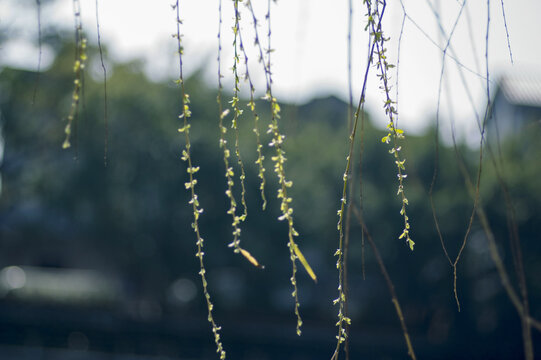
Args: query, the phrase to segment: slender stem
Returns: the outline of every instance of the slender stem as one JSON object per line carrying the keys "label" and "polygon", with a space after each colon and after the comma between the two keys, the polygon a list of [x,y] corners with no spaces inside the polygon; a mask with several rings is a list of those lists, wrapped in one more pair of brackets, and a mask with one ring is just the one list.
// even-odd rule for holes
{"label": "slender stem", "polygon": [[37,14],[38,36],[38,49],[39,49],[37,69],[36,71],[37,75],[32,98],[32,103],[34,106],[36,99],[38,90],[41,71],[42,53],[42,36],[41,13],[41,0],[36,0]]}
{"label": "slender stem", "polygon": [[387,271],[386,267],[380,254],[376,244],[368,230],[366,225],[358,209],[355,206],[354,211],[359,223],[362,227],[364,233],[365,231],[366,238],[372,249],[376,260],[387,285],[389,291],[391,295],[391,300],[395,309],[398,318],[400,322],[406,345],[408,350],[408,354],[412,360],[416,360],[416,356],[413,347],[407,328],[402,310],[392,281]]}
{"label": "slender stem", "polygon": [[97,39],[101,65],[103,71],[104,91],[104,119],[105,125],[104,148],[104,166],[107,166],[108,147],[109,127],[108,121],[107,96],[107,72],[106,67],[104,63],[103,53],[101,41],[101,37],[99,17],[99,13],[98,0],[95,1],[96,15]]}
{"label": "slender stem", "polygon": [[195,175],[199,170],[199,167],[193,165],[191,156],[190,127],[188,120],[191,116],[191,111],[189,105],[190,101],[184,85],[183,70],[183,60],[182,62],[183,48],[181,42],[181,38],[180,26],[182,23],[180,16],[179,0],[176,0],[174,7],[176,10],[176,20],[177,24],[175,36],[177,40],[179,63],[179,77],[177,81],[181,88],[181,103],[182,109],[180,117],[183,121],[183,127],[178,130],[185,135],[185,148],[182,152],[182,160],[186,162],[189,181],[185,183],[185,188],[190,191],[191,199],[188,203],[192,206],[193,216],[192,228],[196,235],[196,243],[197,249],[196,256],[199,261],[200,270],[199,273],[203,287],[203,293],[206,301],[208,314],[207,319],[211,326],[217,351],[221,360],[226,359],[226,353],[222,345],[220,332],[221,327],[216,324],[213,315],[213,305],[209,291],[204,262],[204,253],[203,251],[204,241],[201,235],[199,225],[199,219],[204,210],[200,205],[195,189],[197,182]]}

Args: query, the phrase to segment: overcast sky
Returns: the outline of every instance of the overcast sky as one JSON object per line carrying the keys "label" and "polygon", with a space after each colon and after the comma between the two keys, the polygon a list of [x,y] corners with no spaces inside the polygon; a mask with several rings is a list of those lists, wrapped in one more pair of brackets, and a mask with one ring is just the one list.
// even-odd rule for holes
{"label": "overcast sky", "polygon": [[[281,101],[302,102],[314,97],[332,94],[348,100],[347,57],[348,0],[281,0],[272,6],[272,62],[274,77],[274,93]],[[405,23],[400,50],[398,97],[401,126],[412,131],[424,128],[435,115],[442,58],[443,39],[431,7],[440,9],[440,19],[445,32],[449,33],[461,8],[462,0],[402,0],[409,18]],[[176,30],[175,14],[170,5],[173,1],[99,0],[101,35],[114,59],[124,61],[135,58],[145,58],[148,76],[161,80],[176,76],[178,63],[175,53],[175,40],[170,36]],[[541,20],[541,0],[515,0],[504,2],[514,64],[511,64],[502,14],[502,1],[491,0],[490,5],[491,12],[489,54],[490,79],[495,81],[504,72],[539,72],[541,63]],[[477,110],[481,112],[486,103],[485,80],[485,41],[487,21],[487,1],[471,0],[466,3],[451,42],[455,57],[459,61]],[[217,64],[218,0],[181,0],[185,47],[185,66],[188,73],[205,65],[206,79],[212,84],[216,84]],[[458,72],[456,61],[448,58],[445,65],[446,72],[444,89],[451,95],[442,97],[441,117],[447,119],[451,108],[462,133],[475,129],[474,111]],[[36,40],[37,34],[35,0],[0,0],[0,25],[8,29],[7,35]],[[361,0],[355,0],[353,12],[353,99],[358,102],[366,61],[367,35],[364,31],[366,16]],[[35,69],[38,55],[36,47],[20,41],[7,42],[0,51],[0,63]],[[390,1],[385,16],[384,30],[391,39],[388,43],[389,55],[392,63],[397,64],[398,41],[404,13],[399,1]],[[233,9],[231,0],[223,0],[223,61],[224,87],[231,87],[232,41]],[[42,26],[61,24],[69,29],[73,28],[72,0],[43,1]],[[259,89],[264,90],[264,78],[256,61],[256,52],[252,46],[253,26],[247,9],[241,5],[243,15],[241,28],[250,58],[254,60],[250,68]],[[96,41],[95,0],[81,0],[83,25],[91,43]],[[375,77],[371,77],[368,97],[368,109],[378,113],[380,124],[386,120],[382,111],[383,99]],[[267,32],[263,26],[267,1],[253,0],[261,25],[259,29],[262,36]],[[43,57],[45,65],[53,59],[46,50]],[[393,84],[397,77],[396,72],[391,75]]]}

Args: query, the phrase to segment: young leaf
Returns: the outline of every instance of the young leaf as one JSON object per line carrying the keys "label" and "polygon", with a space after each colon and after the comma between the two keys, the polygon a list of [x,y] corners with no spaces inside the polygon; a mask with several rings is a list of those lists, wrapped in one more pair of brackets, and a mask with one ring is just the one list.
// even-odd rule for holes
{"label": "young leaf", "polygon": [[240,251],[243,256],[251,263],[255,266],[262,269],[265,267],[259,263],[248,251],[241,248],[239,248]]}
{"label": "young leaf", "polygon": [[310,266],[302,253],[296,244],[297,243],[292,243],[294,252],[305,269],[311,278],[316,282],[317,282],[317,277],[316,275]]}

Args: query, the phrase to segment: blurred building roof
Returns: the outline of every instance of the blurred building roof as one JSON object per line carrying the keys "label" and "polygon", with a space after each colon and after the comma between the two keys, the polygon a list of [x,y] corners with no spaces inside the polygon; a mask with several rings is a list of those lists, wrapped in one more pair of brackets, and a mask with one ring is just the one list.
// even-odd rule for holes
{"label": "blurred building roof", "polygon": [[508,73],[502,76],[500,80],[499,87],[503,95],[508,102],[514,105],[530,106],[535,107],[541,107],[541,73],[537,72],[536,73],[526,72],[511,72],[513,73]]}
{"label": "blurred building roof", "polygon": [[489,129],[488,132],[495,135],[500,139],[512,135],[516,135],[528,128],[541,124],[541,73],[538,69],[514,68],[501,76],[498,82],[491,106],[491,120],[488,124]]}

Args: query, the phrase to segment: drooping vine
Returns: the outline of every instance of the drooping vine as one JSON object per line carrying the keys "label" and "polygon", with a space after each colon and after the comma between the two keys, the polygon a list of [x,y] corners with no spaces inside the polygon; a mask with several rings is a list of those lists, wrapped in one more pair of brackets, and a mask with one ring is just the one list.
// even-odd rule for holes
{"label": "drooping vine", "polygon": [[507,24],[506,13],[505,11],[504,0],[501,0],[502,18],[503,18],[504,26],[506,34],[508,50],[510,58],[510,62],[513,64],[514,63],[513,56],[512,52],[510,39],[509,32]]}
{"label": "drooping vine", "polygon": [[[381,24],[386,5],[386,1],[378,2],[373,11],[371,0],[365,0],[368,20],[365,30],[369,30],[369,51],[367,65],[358,106],[354,116],[349,139],[349,151],[346,157],[346,167],[343,177],[343,188],[340,208],[337,213],[339,218],[337,226],[339,233],[339,246],[335,253],[337,260],[336,266],[339,274],[338,297],[332,303],[339,306],[337,326],[338,327],[337,344],[332,359],[337,360],[339,355],[341,344],[348,339],[348,328],[352,321],[347,315],[347,293],[346,289],[347,269],[344,246],[344,238],[347,238],[347,225],[345,237],[344,232],[344,220],[346,205],[348,206],[346,220],[351,216],[351,205],[347,203],[348,196],[348,182],[352,169],[352,159],[359,116],[364,105],[366,86],[369,70],[374,60],[374,52],[377,56],[376,67],[379,72],[378,77],[381,82],[380,89],[384,90],[386,98],[384,105],[385,112],[389,116],[388,133],[381,141],[388,143],[393,142],[393,147],[390,152],[394,156],[398,171],[398,177],[399,185],[397,195],[401,195],[402,205],[400,212],[404,219],[404,229],[398,239],[405,238],[412,251],[414,243],[409,236],[410,227],[406,209],[408,201],[404,193],[403,179],[406,179],[404,162],[399,155],[401,148],[398,144],[398,140],[404,138],[403,131],[396,127],[396,120],[397,112],[390,95],[391,87],[388,83],[387,69],[395,67],[387,62],[386,51],[384,42],[390,40],[384,38]],[[382,9],[378,10],[381,2]]]}
{"label": "drooping vine", "polygon": [[75,58],[73,70],[75,75],[73,92],[72,93],[72,101],[70,111],[67,119],[67,123],[64,130],[65,134],[65,139],[62,146],[64,150],[68,148],[72,145],[70,141],[72,131],[72,127],[78,116],[81,92],[82,91],[83,73],[87,57],[86,53],[87,41],[83,33],[80,4],[79,0],[73,0],[73,8],[75,27]]}
{"label": "drooping vine", "polygon": [[266,209],[267,202],[265,193],[266,179],[265,174],[266,170],[263,162],[265,157],[262,153],[263,146],[261,143],[260,137],[259,122],[260,118],[256,111],[255,95],[255,89],[249,75],[247,75],[250,85],[250,100],[248,106],[253,114],[254,120],[254,124],[253,131],[256,136],[257,158],[255,162],[258,166],[258,176],[260,180],[260,187],[259,185],[261,200],[262,198],[262,210]]}
{"label": "drooping vine", "polygon": [[[442,64],[438,88],[438,95],[436,112],[435,145],[435,150],[434,169],[432,181],[429,190],[429,197],[434,221],[437,233],[445,255],[453,270],[453,291],[458,310],[460,312],[460,303],[458,295],[457,282],[457,266],[466,245],[473,223],[477,201],[474,201],[473,207],[463,239],[462,244],[454,260],[451,260],[440,228],[433,197],[433,192],[438,175],[439,153],[439,127],[440,119],[439,119],[442,88],[445,73],[446,55],[451,45],[451,40],[455,31],[466,4],[465,0],[460,6],[459,12],[455,20],[452,28],[448,36],[445,33],[439,17],[439,13],[432,5],[431,8],[437,20],[441,34],[445,40],[445,45],[443,49],[442,60]],[[445,92],[449,95],[449,91]]]}
{"label": "drooping vine", "polygon": [[176,32],[173,36],[177,41],[179,61],[179,77],[177,81],[181,89],[181,113],[179,117],[183,122],[182,127],[177,130],[185,135],[185,147],[182,153],[181,159],[186,162],[187,166],[186,171],[188,175],[189,181],[185,183],[185,188],[189,191],[191,198],[189,202],[193,211],[193,221],[191,225],[197,239],[196,243],[197,249],[196,256],[199,261],[200,269],[199,274],[202,280],[203,292],[207,305],[208,316],[207,318],[211,326],[216,346],[216,350],[222,360],[226,358],[226,353],[222,345],[220,333],[221,328],[215,321],[213,315],[213,310],[214,306],[209,293],[204,262],[204,251],[203,253],[204,240],[201,235],[199,225],[199,218],[204,211],[199,202],[195,189],[197,182],[195,175],[199,170],[199,166],[194,166],[191,158],[190,125],[188,120],[191,116],[190,103],[189,95],[185,89],[183,74],[183,61],[182,63],[183,48],[180,27],[182,23],[180,13],[179,0],[177,0],[172,9],[176,10],[176,17],[177,27]]}
{"label": "drooping vine", "polygon": [[301,335],[302,320],[299,309],[300,307],[296,275],[297,271],[296,260],[299,260],[311,278],[317,282],[317,277],[297,245],[294,238],[300,235],[294,227],[294,221],[292,203],[292,198],[288,196],[287,190],[293,185],[292,181],[287,179],[285,171],[285,165],[287,160],[283,146],[285,137],[280,131],[279,126],[280,112],[281,110],[277,100],[272,93],[272,79],[270,55],[272,51],[271,44],[271,1],[268,0],[268,7],[266,17],[268,26],[267,29],[267,47],[265,55],[258,34],[258,21],[250,0],[247,5],[252,15],[255,36],[254,43],[259,51],[259,63],[261,63],[265,74],[266,84],[266,92],[264,98],[270,105],[271,121],[266,132],[271,135],[272,139],[268,145],[274,149],[275,155],[271,157],[274,167],[274,171],[278,179],[279,187],[277,191],[277,198],[280,202],[280,208],[281,214],[278,218],[279,221],[287,220],[288,228],[288,241],[287,245],[289,249],[292,266],[292,273],[290,280],[293,287],[292,297],[294,298],[295,314],[297,318],[297,324],[296,329],[297,335]]}
{"label": "drooping vine", "polygon": [[[263,148],[260,137],[259,122],[260,118],[256,110],[255,95],[255,87],[249,72],[249,63],[247,53],[242,38],[242,34],[239,28],[239,42],[240,48],[243,54],[245,67],[245,80],[248,81],[250,89],[250,98],[248,105],[252,113],[254,121],[253,132],[256,137],[256,143],[257,159],[255,162],[258,166],[258,176],[260,180],[260,186],[259,186],[262,203],[262,209],[265,210],[267,202],[265,194],[265,188],[266,182],[264,162],[265,157],[262,152]],[[248,1],[247,7],[250,6]]]}
{"label": "drooping vine", "polygon": [[[476,105],[463,73],[463,68],[458,66],[459,75],[464,89],[466,93],[478,124],[480,136],[478,168],[475,181],[471,178],[457,143],[454,126],[451,126],[453,145],[459,167],[466,184],[469,193],[474,199],[473,213],[470,222],[475,214],[478,218],[485,233],[491,258],[493,260],[507,295],[516,309],[522,324],[524,353],[526,359],[533,359],[533,352],[531,327],[541,328],[538,321],[530,317],[526,284],[522,262],[522,256],[514,214],[513,204],[508,192],[506,183],[501,173],[489,143],[485,139],[485,126],[491,115],[490,109],[491,103],[488,58],[488,43],[490,26],[490,1],[487,1],[487,21],[485,41],[485,87],[487,99],[487,106],[482,120],[477,110]],[[480,200],[480,182],[484,150],[485,146],[494,167],[496,176],[503,194],[510,231],[509,238],[516,274],[519,281],[520,295],[513,289],[510,279],[498,250],[494,234]],[[456,264],[454,268],[455,290],[456,297]],[[459,253],[463,251],[466,239],[465,237]],[[509,52],[512,63],[512,54],[509,42],[508,43]],[[440,30],[445,37],[443,28],[439,22]],[[444,251],[448,257],[446,248],[443,244]],[[471,27],[468,20],[468,24],[471,34]],[[469,15],[466,8],[466,15]],[[448,48],[453,52],[452,47]],[[506,20],[504,18],[504,27]]]}
{"label": "drooping vine", "polygon": [[[236,137],[235,147],[235,151],[241,171],[240,177],[242,190],[242,197],[241,202],[245,211],[241,216],[237,215],[237,204],[234,193],[234,170],[229,161],[231,155],[227,145],[227,141],[226,137],[228,130],[224,124],[224,120],[230,112],[230,109],[223,110],[222,95],[223,88],[222,84],[221,61],[221,53],[222,47],[221,43],[222,7],[222,2],[220,0],[219,5],[219,20],[218,43],[218,91],[217,100],[219,111],[219,132],[220,134],[219,145],[223,150],[223,159],[225,167],[225,174],[227,186],[226,194],[230,203],[230,207],[227,212],[232,218],[233,240],[228,246],[233,247],[235,253],[240,253],[256,267],[263,267],[248,251],[240,247],[240,237],[241,231],[240,224],[247,218],[247,208],[245,198],[245,187],[244,183],[245,177],[244,165],[240,156],[239,143],[239,137],[237,125],[238,116],[242,113],[238,104],[238,93],[239,87],[237,78],[235,82],[235,93],[232,102],[235,113],[235,119],[233,119],[233,125]],[[236,41],[236,29],[238,25],[237,21],[234,29],[235,35],[235,43]],[[235,67],[237,66],[236,53],[235,55]]]}
{"label": "drooping vine", "polygon": [[[339,356],[342,343],[346,341],[348,337],[348,329],[351,324],[351,320],[347,314],[347,278],[346,271],[347,269],[345,253],[345,240],[347,233],[347,223],[346,226],[346,231],[344,231],[344,219],[350,220],[352,208],[350,202],[346,211],[346,207],[348,196],[348,181],[352,171],[353,163],[353,154],[359,120],[361,116],[362,122],[364,126],[364,118],[363,114],[368,76],[373,56],[375,43],[369,41],[368,56],[361,93],[356,110],[353,116],[353,121],[350,127],[349,144],[349,149],[346,158],[346,167],[343,176],[343,180],[342,197],[340,201],[340,208],[337,212],[338,218],[337,229],[339,233],[339,241],[338,248],[334,254],[337,258],[336,266],[339,278],[338,285],[338,298],[333,300],[333,305],[338,305],[338,320],[336,324],[338,330],[336,347],[331,360],[337,360]],[[362,204],[362,181],[361,183],[361,206]],[[359,177],[362,179],[362,169]],[[361,141],[361,150],[363,145]]]}
{"label": "drooping vine", "polygon": [[107,83],[107,72],[103,56],[103,51],[101,41],[99,14],[98,0],[95,1],[96,17],[96,21],[97,41],[100,58],[100,62],[103,72],[103,78],[104,86],[103,84],[104,98],[104,121],[105,125],[104,148],[104,166],[107,166],[108,146],[109,129],[108,118],[108,114]]}
{"label": "drooping vine", "polygon": [[394,158],[397,169],[398,186],[397,195],[400,196],[402,204],[400,212],[404,221],[404,228],[398,239],[404,239],[412,251],[415,243],[410,236],[411,229],[406,208],[408,201],[404,189],[404,181],[407,176],[405,172],[405,160],[400,154],[401,148],[399,141],[405,138],[404,131],[397,127],[398,113],[395,106],[396,102],[391,99],[391,86],[389,82],[388,70],[395,67],[387,59],[385,43],[390,39],[385,37],[382,27],[382,21],[386,7],[386,1],[377,1],[373,7],[371,1],[367,0],[366,3],[368,14],[368,25],[375,42],[377,59],[375,64],[379,74],[377,75],[381,83],[380,88],[384,93],[385,98],[384,105],[384,109],[389,121],[387,125],[388,133],[382,138],[382,142],[392,145],[389,152]]}
{"label": "drooping vine", "polygon": [[233,110],[233,117],[231,126],[234,130],[235,136],[235,153],[237,160],[238,166],[240,169],[240,175],[239,177],[241,185],[241,203],[243,207],[243,214],[239,217],[240,221],[244,221],[247,216],[247,206],[245,198],[246,193],[245,184],[245,180],[246,176],[244,166],[240,152],[239,143],[239,135],[238,122],[243,112],[240,108],[240,100],[239,96],[240,90],[240,80],[238,70],[238,66],[240,62],[240,57],[238,53],[238,43],[240,35],[240,17],[241,17],[238,6],[239,0],[234,0],[234,4],[235,20],[233,28],[234,38],[233,44],[234,56],[234,61],[232,69],[234,78],[234,91],[232,99],[230,102]]}
{"label": "drooping vine", "polygon": [[[348,132],[351,132],[354,120],[353,113],[353,87],[352,74],[352,37],[353,15],[353,4],[352,0],[348,0],[348,20],[347,43],[347,71],[348,93],[348,105],[347,118]],[[344,312],[347,317],[348,311],[349,287],[348,276],[348,262],[350,246],[351,228],[352,208],[351,203],[355,190],[355,186],[349,186],[348,198],[350,202],[348,205],[346,216],[343,256],[343,283],[344,293],[346,300],[344,303]],[[346,337],[344,347],[345,356],[346,360],[349,360],[349,337]],[[345,328],[345,333],[348,334],[350,323],[346,321]],[[362,247],[364,248],[364,232],[362,232],[361,239]],[[364,267],[364,257],[362,257],[361,262]],[[362,255],[364,255],[364,249],[362,251]]]}

